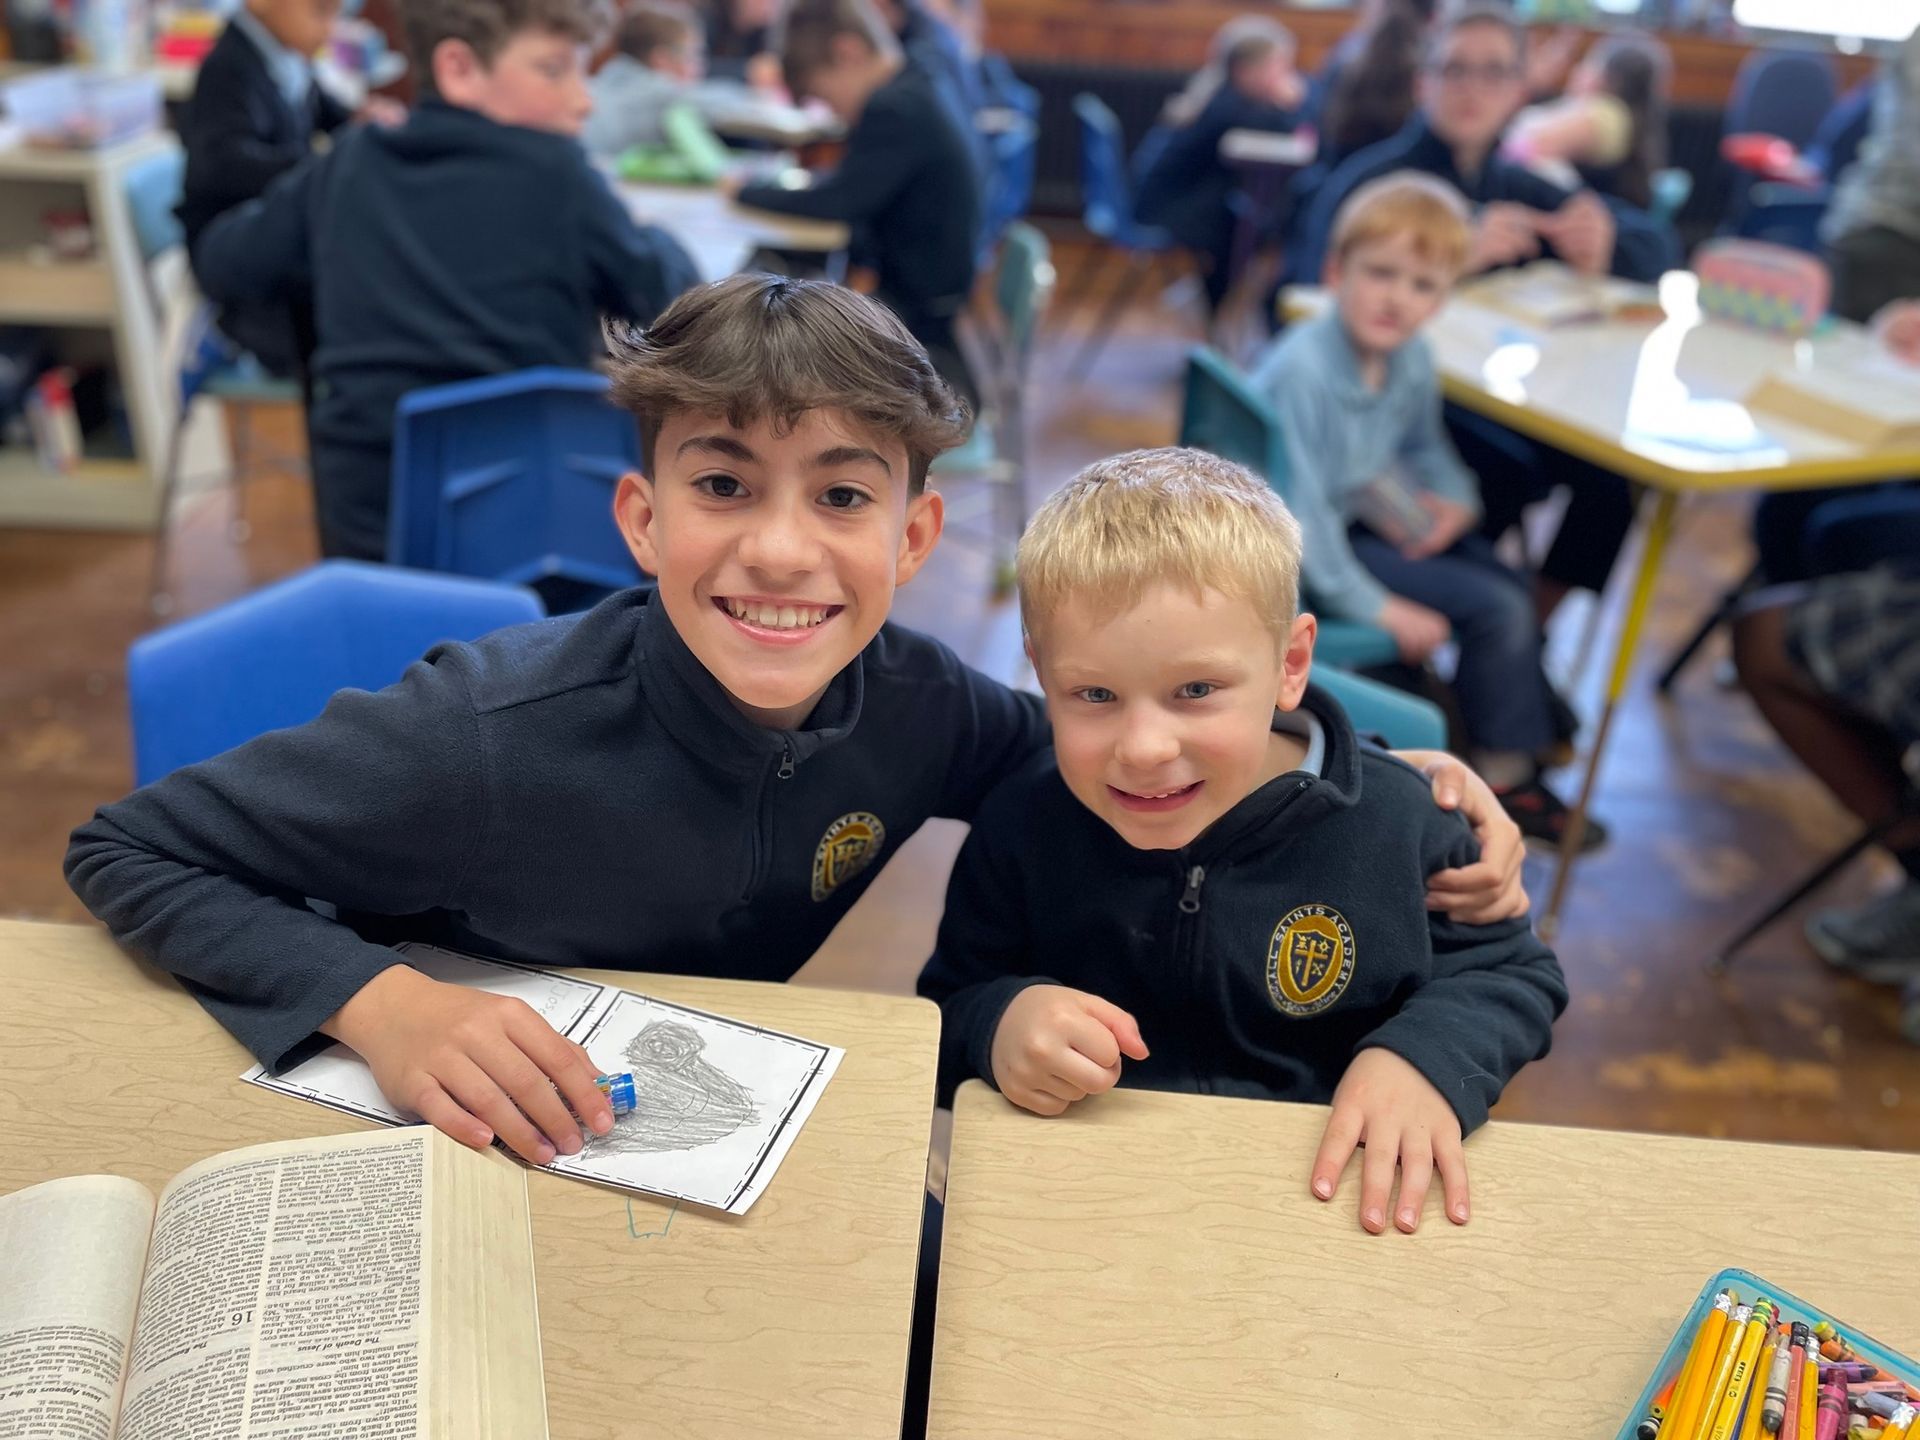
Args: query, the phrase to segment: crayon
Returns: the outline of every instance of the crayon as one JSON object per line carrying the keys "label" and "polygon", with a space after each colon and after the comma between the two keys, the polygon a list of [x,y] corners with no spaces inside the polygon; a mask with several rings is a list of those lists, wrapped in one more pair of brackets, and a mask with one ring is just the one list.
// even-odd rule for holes
{"label": "crayon", "polygon": [[1671,1377],[1652,1402],[1647,1415],[1639,1422],[1635,1432],[1635,1440],[1657,1440],[1665,1418],[1671,1411],[1675,1395],[1685,1374],[1684,1362],[1682,1368]]}
{"label": "crayon", "polygon": [[1663,1425],[1663,1432],[1680,1440],[1693,1440],[1699,1414],[1721,1351],[1737,1297],[1733,1290],[1727,1288],[1719,1293],[1696,1335],[1685,1365],[1669,1423]]}
{"label": "crayon", "polygon": [[1734,1363],[1721,1390],[1712,1425],[1707,1432],[1707,1440],[1729,1440],[1734,1434],[1748,1386],[1763,1341],[1772,1324],[1773,1309],[1768,1301],[1760,1299],[1756,1303],[1749,1320],[1742,1332]]}
{"label": "crayon", "polygon": [[1818,1395],[1815,1440],[1836,1440],[1847,1416],[1848,1406],[1844,1383],[1836,1380],[1823,1387]]}
{"label": "crayon", "polygon": [[1860,1362],[1844,1362],[1821,1363],[1819,1367],[1823,1383],[1836,1375],[1849,1382],[1871,1381],[1879,1378],[1879,1372],[1874,1366]]}
{"label": "crayon", "polygon": [[1881,1440],[1906,1440],[1919,1412],[1912,1404],[1904,1404],[1890,1417],[1888,1426],[1881,1433]]}
{"label": "crayon", "polygon": [[1875,1392],[1868,1392],[1857,1396],[1858,1407],[1866,1413],[1879,1416],[1890,1420],[1904,1403],[1903,1398]]}
{"label": "crayon", "polygon": [[1802,1323],[1794,1322],[1790,1331],[1790,1355],[1787,1397],[1785,1415],[1780,1433],[1782,1440],[1799,1440],[1801,1410],[1800,1405],[1800,1391],[1804,1382],[1804,1356],[1811,1339],[1808,1327]]}
{"label": "crayon", "polygon": [[1766,1433],[1772,1435],[1778,1434],[1785,1419],[1789,1372],[1793,1358],[1790,1347],[1791,1329],[1783,1335],[1777,1335],[1763,1395],[1761,1424]]}

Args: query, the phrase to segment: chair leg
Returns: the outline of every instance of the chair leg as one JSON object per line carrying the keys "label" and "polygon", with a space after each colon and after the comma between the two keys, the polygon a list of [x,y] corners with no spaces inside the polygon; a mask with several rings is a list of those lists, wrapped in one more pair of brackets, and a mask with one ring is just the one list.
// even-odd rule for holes
{"label": "chair leg", "polygon": [[1759,571],[1757,565],[1733,588],[1724,593],[1719,602],[1672,658],[1656,680],[1656,691],[1663,695],[1669,694],[1680,674],[1716,629],[1729,621],[1741,602],[1759,582]]}
{"label": "chair leg", "polygon": [[1063,312],[1075,307],[1086,298],[1099,274],[1107,268],[1111,255],[1111,248],[1103,243],[1097,243],[1092,251],[1075,270],[1071,284],[1064,288],[1059,297],[1058,303]]}
{"label": "chair leg", "polygon": [[155,616],[168,615],[174,607],[174,597],[165,587],[166,569],[169,556],[173,509],[182,461],[187,412],[183,408],[176,417],[168,445],[155,533],[155,547],[148,594],[148,610]]}
{"label": "chair leg", "polygon": [[1115,327],[1122,312],[1138,291],[1143,281],[1154,266],[1155,257],[1147,252],[1135,252],[1130,259],[1128,267],[1109,297],[1072,369],[1071,378],[1076,382],[1084,381]]}
{"label": "chair leg", "polygon": [[230,490],[233,501],[233,513],[229,523],[229,538],[236,543],[243,543],[250,537],[251,527],[246,515],[245,497],[250,474],[252,413],[253,407],[250,402],[242,401],[234,406],[234,441]]}
{"label": "chair leg", "polygon": [[1864,850],[1877,843],[1901,821],[1910,817],[1904,812],[1899,812],[1886,820],[1867,829],[1834,856],[1806,877],[1786,895],[1722,946],[1709,965],[1710,972],[1717,975],[1726,973],[1736,952],[1800,901],[1819,888]]}

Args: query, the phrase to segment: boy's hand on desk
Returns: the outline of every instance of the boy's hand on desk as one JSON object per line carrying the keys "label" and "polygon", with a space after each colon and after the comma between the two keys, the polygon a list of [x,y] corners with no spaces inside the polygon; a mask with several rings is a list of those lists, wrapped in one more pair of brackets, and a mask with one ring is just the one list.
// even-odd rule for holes
{"label": "boy's hand on desk", "polygon": [[1330,1118],[1312,1170],[1312,1191],[1321,1200],[1332,1200],[1357,1144],[1366,1144],[1361,1170],[1360,1223],[1374,1235],[1385,1230],[1397,1161],[1400,1172],[1400,1195],[1393,1222],[1407,1234],[1417,1228],[1434,1170],[1439,1170],[1450,1220],[1463,1225],[1469,1217],[1468,1187],[1459,1120],[1440,1092],[1409,1062],[1385,1048],[1369,1047],[1355,1056],[1335,1093]]}
{"label": "boy's hand on desk", "polygon": [[1462,761],[1444,751],[1395,751],[1396,756],[1429,776],[1435,805],[1444,810],[1458,809],[1471,828],[1480,849],[1480,859],[1469,865],[1435,872],[1428,877],[1427,909],[1442,911],[1459,924],[1485,925],[1526,915],[1531,904],[1522,882],[1525,843],[1518,827],[1486,782]]}
{"label": "boy's hand on desk", "polygon": [[1909,299],[1892,302],[1883,308],[1873,317],[1872,326],[1882,343],[1897,356],[1909,363],[1920,365],[1920,300]]}
{"label": "boy's hand on desk", "polygon": [[1527,206],[1505,201],[1488,204],[1481,212],[1474,229],[1472,248],[1467,267],[1468,272],[1476,272],[1535,258],[1540,252],[1539,225],[1546,218],[1542,213]]}
{"label": "boy's hand on desk", "polygon": [[1045,1117],[1059,1115],[1074,1101],[1110,1090],[1120,1077],[1122,1056],[1141,1061],[1149,1055],[1132,1015],[1096,995],[1059,985],[1033,985],[1023,989],[1007,1007],[994,1034],[990,1057],[995,1083],[1006,1098]]}
{"label": "boy's hand on desk", "polygon": [[527,1161],[544,1165],[559,1152],[575,1154],[583,1147],[577,1115],[602,1135],[614,1121],[608,1102],[593,1084],[597,1071],[584,1049],[559,1035],[537,1012],[520,1000],[433,980],[408,966],[395,964],[364,985],[320,1030],[354,1050],[368,1063],[383,1094],[395,1105],[411,1111],[460,1142],[480,1150],[497,1136]]}
{"label": "boy's hand on desk", "polygon": [[1445,552],[1472,528],[1476,520],[1475,512],[1469,507],[1429,491],[1420,491],[1416,496],[1417,503],[1431,516],[1433,522],[1425,534],[1401,547],[1403,555],[1410,559],[1423,559]]}
{"label": "boy's hand on desk", "polygon": [[1611,264],[1617,229],[1612,213],[1593,191],[1584,190],[1571,197],[1557,212],[1541,217],[1538,232],[1552,243],[1564,262],[1576,272],[1592,276],[1605,275]]}

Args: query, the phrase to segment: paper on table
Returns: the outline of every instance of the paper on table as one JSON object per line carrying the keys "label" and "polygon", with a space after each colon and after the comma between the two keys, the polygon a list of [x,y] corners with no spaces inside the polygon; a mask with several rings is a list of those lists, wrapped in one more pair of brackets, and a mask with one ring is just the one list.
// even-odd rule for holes
{"label": "paper on table", "polygon": [[[435,979],[521,998],[569,1038],[583,1045],[603,1072],[633,1072],[637,1107],[575,1157],[557,1157],[545,1169],[596,1182],[744,1214],[775,1174],[844,1054],[843,1050],[686,1007],[542,970],[415,945],[400,946],[408,964]],[[241,1078],[254,1084],[388,1124],[416,1122],[386,1102],[363,1060],[337,1043],[276,1077],[257,1065]]]}

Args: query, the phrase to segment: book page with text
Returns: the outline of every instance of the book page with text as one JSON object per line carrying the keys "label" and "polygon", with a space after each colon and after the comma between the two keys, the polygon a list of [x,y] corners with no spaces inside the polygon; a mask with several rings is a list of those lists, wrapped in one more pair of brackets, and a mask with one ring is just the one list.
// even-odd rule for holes
{"label": "book page with text", "polygon": [[154,1209],[154,1197],[137,1182],[110,1176],[79,1176],[44,1183],[0,1198],[0,1403],[0,1440],[110,1440],[124,1373]]}

